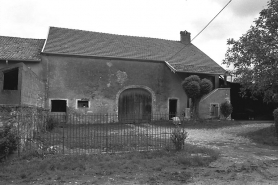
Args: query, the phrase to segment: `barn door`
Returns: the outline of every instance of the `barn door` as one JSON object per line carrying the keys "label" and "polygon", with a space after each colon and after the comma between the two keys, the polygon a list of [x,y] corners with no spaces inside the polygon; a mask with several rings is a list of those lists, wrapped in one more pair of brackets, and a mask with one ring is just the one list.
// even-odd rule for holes
{"label": "barn door", "polygon": [[120,122],[129,123],[136,123],[140,122],[149,121],[151,118],[152,100],[151,95],[147,90],[138,88],[134,88],[132,89],[128,89],[124,91],[120,94],[118,108],[118,112],[119,120]]}

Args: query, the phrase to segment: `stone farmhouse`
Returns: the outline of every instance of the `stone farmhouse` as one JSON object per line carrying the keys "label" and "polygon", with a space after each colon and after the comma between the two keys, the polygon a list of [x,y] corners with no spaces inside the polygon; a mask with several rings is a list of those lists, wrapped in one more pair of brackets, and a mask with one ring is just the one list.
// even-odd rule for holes
{"label": "stone farmhouse", "polygon": [[219,116],[219,104],[230,98],[230,88],[219,88],[219,78],[224,75],[226,71],[198,48],[191,43],[190,33],[186,31],[180,31],[180,41],[176,41],[153,38],[119,35],[54,27],[50,27],[47,39],[32,39],[0,36],[0,104],[4,105],[31,106],[47,108],[52,114],[58,113],[103,114],[116,114],[118,120],[122,120],[134,118],[139,119],[150,119],[150,115],[186,112],[184,116],[188,116],[188,109],[190,105],[190,101],[182,88],[181,83],[186,77],[195,74],[208,79],[213,83],[213,91],[202,99],[200,105],[200,113],[203,118],[208,118]]}

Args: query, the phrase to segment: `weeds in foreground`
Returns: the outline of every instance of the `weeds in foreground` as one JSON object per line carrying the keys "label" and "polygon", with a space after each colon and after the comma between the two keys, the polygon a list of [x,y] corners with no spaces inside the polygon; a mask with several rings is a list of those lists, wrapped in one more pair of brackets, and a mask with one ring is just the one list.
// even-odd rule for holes
{"label": "weeds in foreground", "polygon": [[183,147],[185,143],[185,139],[188,137],[188,133],[182,128],[180,126],[176,125],[175,129],[172,132],[170,137],[175,147],[176,151],[178,151],[182,150]]}
{"label": "weeds in foreground", "polygon": [[15,161],[6,162],[0,170],[1,179],[8,183],[12,181],[17,182],[33,182],[37,181],[44,182],[68,182],[74,179],[81,179],[85,177],[89,177],[97,184],[101,184],[100,179],[107,178],[113,178],[119,181],[129,178],[136,180],[141,183],[177,182],[186,182],[190,179],[191,174],[187,169],[194,167],[206,166],[211,162],[217,159],[219,154],[215,151],[211,149],[198,147],[193,145],[185,144],[185,150],[179,152],[162,150],[163,151],[139,152],[124,153],[118,154],[92,155],[74,155],[68,156],[60,155],[50,156],[43,159],[41,158],[23,159]]}
{"label": "weeds in foreground", "polygon": [[17,133],[13,130],[13,126],[11,125],[4,125],[4,127],[1,127],[0,130],[0,163],[2,159],[6,158],[13,153],[17,149],[18,141],[18,137]]}

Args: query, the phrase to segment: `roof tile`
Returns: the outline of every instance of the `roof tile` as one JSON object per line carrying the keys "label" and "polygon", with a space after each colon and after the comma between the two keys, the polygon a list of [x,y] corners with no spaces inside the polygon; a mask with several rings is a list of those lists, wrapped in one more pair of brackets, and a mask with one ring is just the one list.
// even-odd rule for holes
{"label": "roof tile", "polygon": [[44,44],[45,39],[31,39],[14,37],[10,37],[0,36],[0,60],[24,60],[39,61],[41,60],[40,55],[40,53]]}
{"label": "roof tile", "polygon": [[166,61],[177,71],[184,72],[193,72],[218,74],[226,71],[208,56],[192,44],[185,45],[179,41],[175,41],[153,38],[141,37],[118,35],[103,33],[79,30],[53,27],[50,27],[48,38],[43,52],[48,53],[67,54],[71,54],[93,56],[113,57],[139,59],[144,59]]}

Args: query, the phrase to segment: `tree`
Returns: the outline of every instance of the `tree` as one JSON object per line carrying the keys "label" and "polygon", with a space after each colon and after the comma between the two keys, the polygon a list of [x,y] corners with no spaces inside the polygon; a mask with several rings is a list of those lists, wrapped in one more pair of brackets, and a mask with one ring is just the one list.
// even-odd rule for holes
{"label": "tree", "polygon": [[259,18],[254,21],[255,25],[252,25],[248,31],[237,40],[232,39],[228,39],[227,44],[229,46],[224,59],[223,64],[232,65],[233,67],[232,73],[236,76],[236,81],[241,83],[243,95],[247,92],[251,92],[252,97],[262,96],[265,102],[278,102],[278,0],[270,0],[268,3],[268,7],[260,12]]}
{"label": "tree", "polygon": [[212,89],[212,83],[210,80],[206,79],[205,78],[201,80],[197,75],[192,75],[184,79],[183,83],[182,81],[182,86],[184,90],[188,97],[192,99],[192,107],[191,105],[193,119],[199,119],[199,104],[201,99],[204,95],[209,93]]}

